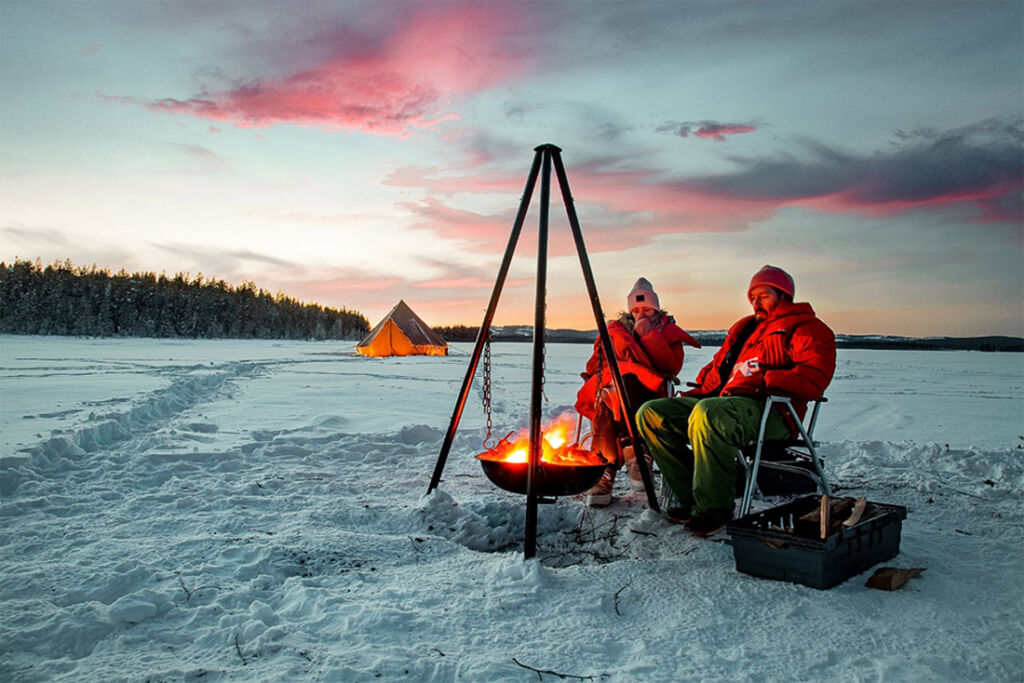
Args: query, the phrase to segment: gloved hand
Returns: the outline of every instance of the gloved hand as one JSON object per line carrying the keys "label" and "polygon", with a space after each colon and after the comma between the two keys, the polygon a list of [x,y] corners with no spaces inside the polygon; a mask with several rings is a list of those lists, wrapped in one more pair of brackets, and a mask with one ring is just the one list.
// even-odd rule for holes
{"label": "gloved hand", "polygon": [[633,331],[637,337],[642,337],[650,331],[660,329],[664,326],[664,316],[659,312],[639,317],[634,324]]}
{"label": "gloved hand", "polygon": [[750,377],[762,371],[764,368],[757,359],[749,359],[741,363],[737,363],[733,371],[732,376],[741,375],[744,377]]}
{"label": "gloved hand", "polygon": [[780,333],[768,334],[762,341],[761,346],[759,360],[762,367],[775,369],[792,367],[793,363],[784,334]]}
{"label": "gloved hand", "polygon": [[642,317],[634,323],[634,332],[637,337],[642,337],[653,328],[653,327],[649,319],[645,317]]}

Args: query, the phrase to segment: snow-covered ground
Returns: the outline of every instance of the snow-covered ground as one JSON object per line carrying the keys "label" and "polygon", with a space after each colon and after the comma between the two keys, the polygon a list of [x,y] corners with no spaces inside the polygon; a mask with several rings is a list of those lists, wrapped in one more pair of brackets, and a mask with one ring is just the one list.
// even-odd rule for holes
{"label": "snow-covered ground", "polygon": [[[478,385],[472,392],[439,490],[425,494],[469,359],[470,344],[456,344],[449,358],[367,359],[354,355],[352,344],[245,341],[113,340],[0,336],[0,428],[0,681],[218,680],[647,681],[823,680],[836,681],[1020,681],[1024,672],[1024,357],[1018,354],[844,350],[817,431],[831,476],[846,494],[908,507],[900,555],[886,564],[928,569],[895,593],[866,588],[867,571],[828,591],[738,574],[729,543],[696,539],[655,514],[620,480],[620,501],[594,511],[572,496],[540,507],[538,558],[523,560],[524,497],[493,488],[472,456],[481,449],[484,421]],[[531,344],[495,344],[493,370],[495,432],[523,427],[528,419]],[[554,344],[546,353],[545,413],[553,417],[571,408],[589,346]],[[681,379],[691,379],[715,349],[690,350]]]}

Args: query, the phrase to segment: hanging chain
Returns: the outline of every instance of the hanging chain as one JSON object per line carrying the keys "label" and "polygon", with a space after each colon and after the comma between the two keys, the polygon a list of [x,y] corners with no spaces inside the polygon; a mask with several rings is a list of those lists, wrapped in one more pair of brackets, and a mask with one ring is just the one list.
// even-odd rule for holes
{"label": "hanging chain", "polygon": [[482,398],[483,407],[486,417],[486,435],[483,442],[483,447],[489,450],[492,446],[488,445],[492,438],[492,415],[491,392],[491,334],[489,330],[484,347],[483,397]]}
{"label": "hanging chain", "polygon": [[[597,353],[597,360],[596,375],[598,379],[595,394],[596,398],[595,405],[595,412],[598,404],[601,403],[603,399],[602,395],[605,387],[603,373],[604,373],[605,357],[604,347],[599,343]],[[600,336],[597,340],[600,342]]]}
{"label": "hanging chain", "polygon": [[[544,402],[549,404],[549,400],[545,393],[546,381],[546,352],[547,344],[545,335],[544,343],[541,348],[541,394]],[[543,311],[543,323],[546,330],[546,303],[545,301]]]}
{"label": "hanging chain", "polygon": [[544,402],[549,404],[549,400],[545,393],[546,381],[546,343],[541,350],[541,394]]}

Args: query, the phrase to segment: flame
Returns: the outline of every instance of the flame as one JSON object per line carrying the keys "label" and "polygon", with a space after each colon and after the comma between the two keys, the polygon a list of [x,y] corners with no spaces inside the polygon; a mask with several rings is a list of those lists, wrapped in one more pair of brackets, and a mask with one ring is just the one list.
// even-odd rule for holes
{"label": "flame", "polygon": [[[573,425],[572,416],[567,414],[559,417],[549,424],[542,427],[542,435],[541,462],[560,465],[590,465],[605,464],[601,456],[581,448],[569,440]],[[522,429],[511,439],[511,434],[481,456],[489,460],[512,463],[527,463],[530,445],[529,429]]]}
{"label": "flame", "polygon": [[505,462],[516,463],[526,463],[528,458],[528,448],[518,448],[510,453],[505,457],[500,459]]}

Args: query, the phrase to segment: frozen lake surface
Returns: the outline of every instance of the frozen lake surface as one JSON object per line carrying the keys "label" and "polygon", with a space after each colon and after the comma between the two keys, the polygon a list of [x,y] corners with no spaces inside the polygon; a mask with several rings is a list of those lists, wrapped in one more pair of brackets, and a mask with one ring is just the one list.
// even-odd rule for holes
{"label": "frozen lake surface", "polygon": [[[0,676],[4,680],[561,680],[558,675],[596,680],[1019,680],[1024,667],[1024,542],[1024,356],[975,352],[843,350],[817,431],[829,474],[844,493],[908,507],[900,554],[890,565],[928,569],[893,594],[864,587],[865,574],[825,591],[737,574],[729,543],[698,540],[647,509],[643,494],[630,494],[625,480],[612,507],[592,511],[574,496],[540,507],[538,559],[522,560],[524,498],[493,488],[474,459],[485,433],[478,378],[437,492],[425,494],[469,359],[471,344],[456,344],[448,358],[364,359],[348,343],[95,339],[1,336],[0,567]],[[508,343],[493,347],[494,431],[503,435],[528,421],[532,346]],[[545,416],[571,411],[590,346],[553,343],[546,352]],[[691,380],[715,349],[688,350],[681,380]]]}

